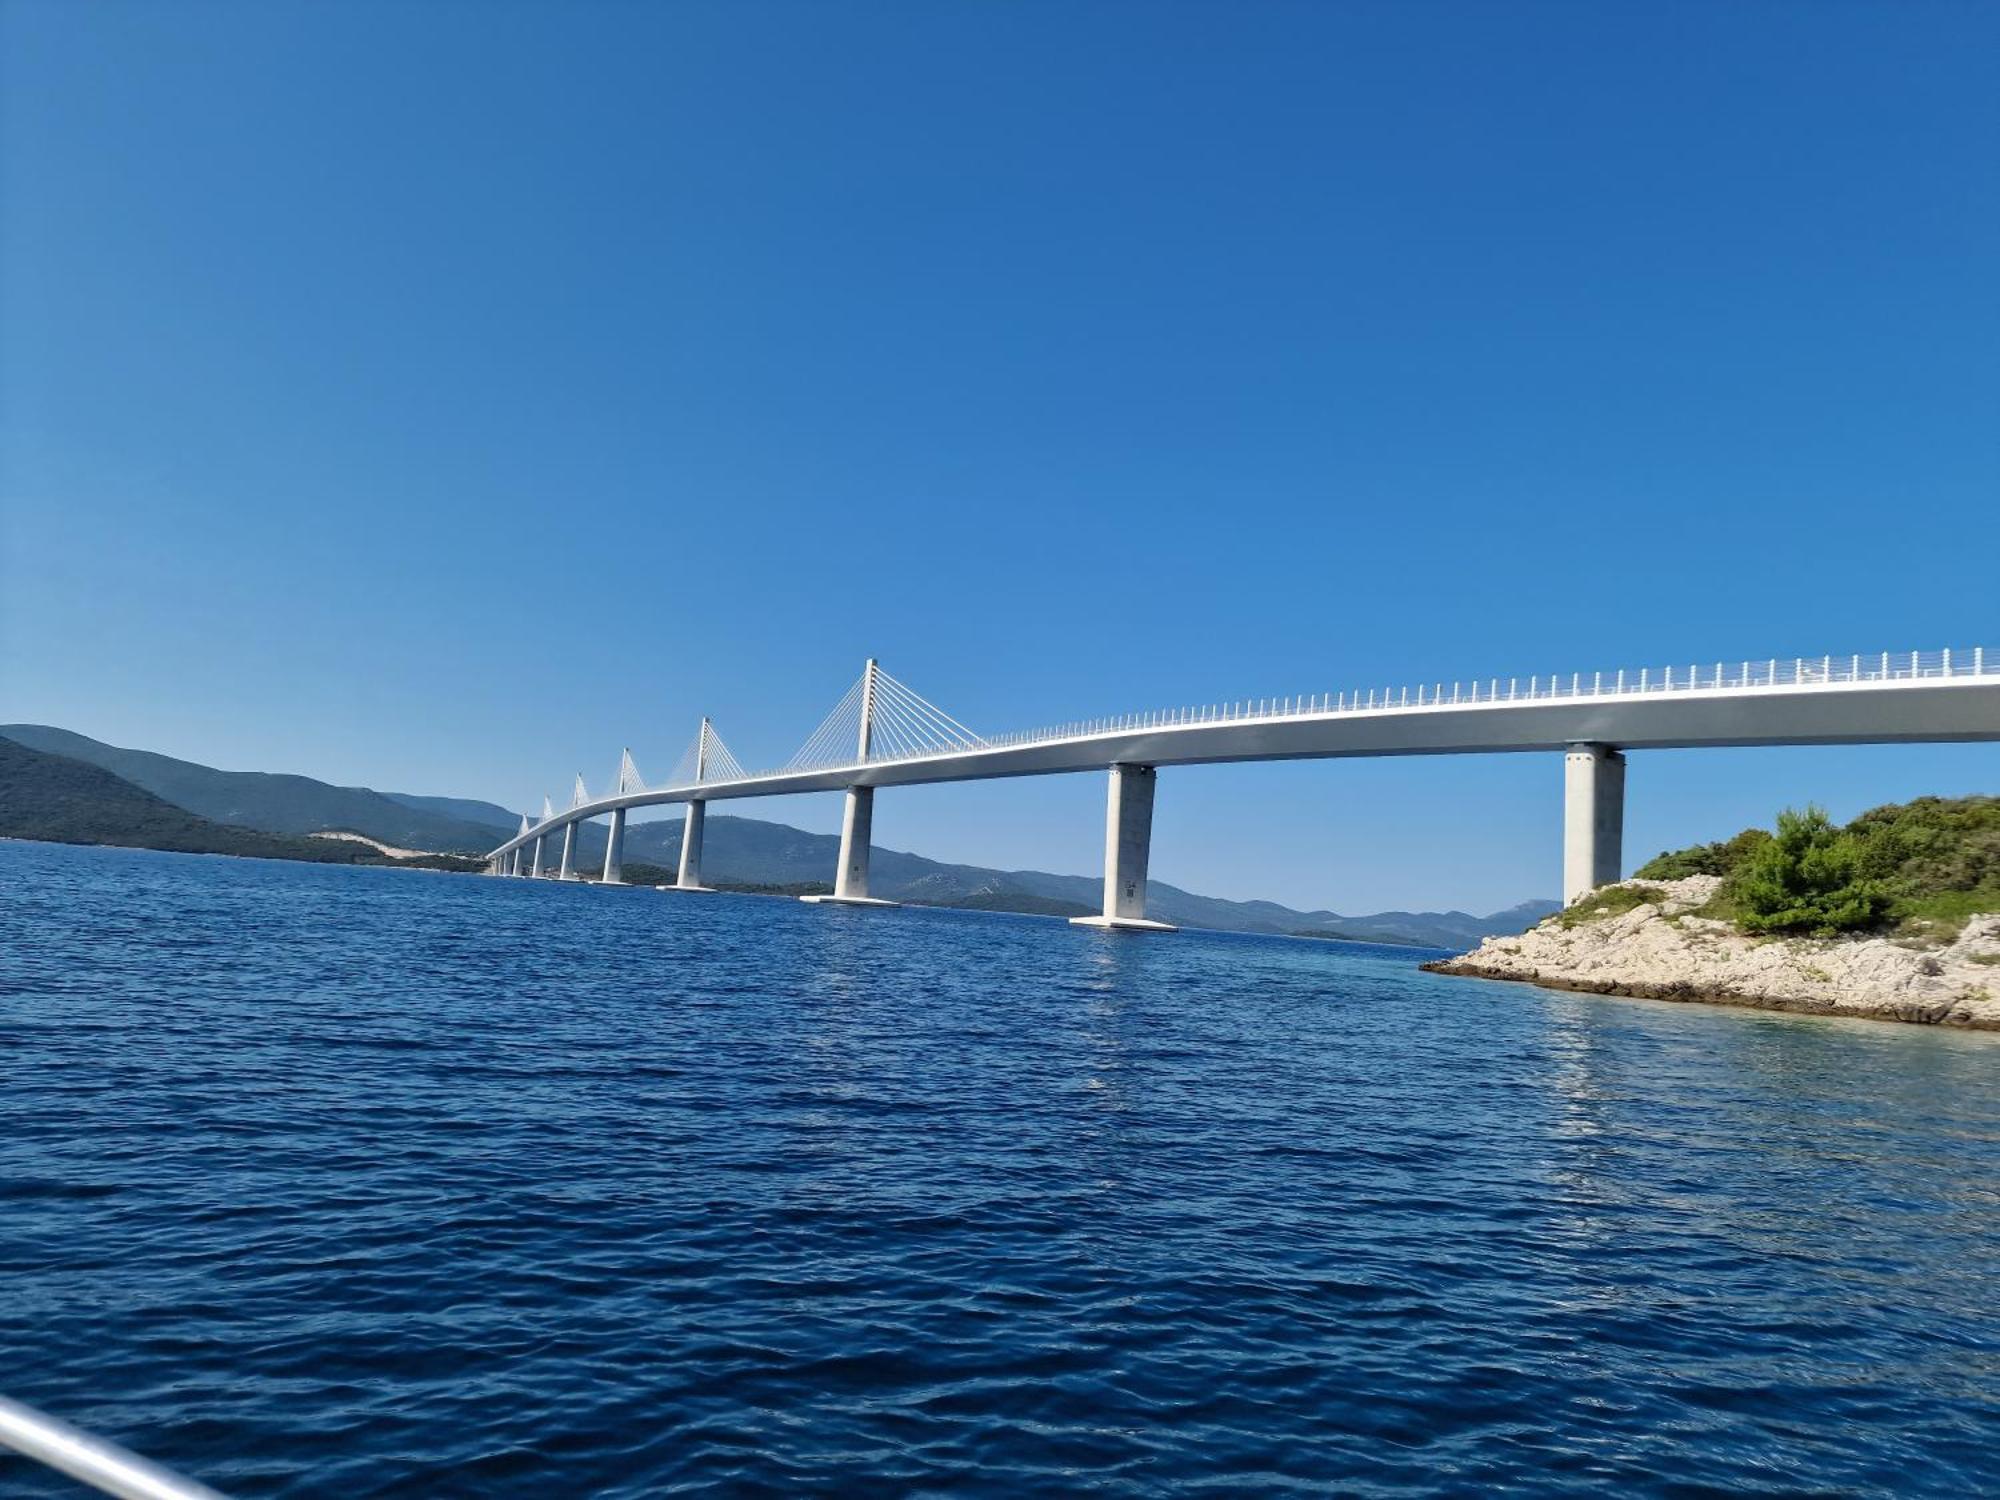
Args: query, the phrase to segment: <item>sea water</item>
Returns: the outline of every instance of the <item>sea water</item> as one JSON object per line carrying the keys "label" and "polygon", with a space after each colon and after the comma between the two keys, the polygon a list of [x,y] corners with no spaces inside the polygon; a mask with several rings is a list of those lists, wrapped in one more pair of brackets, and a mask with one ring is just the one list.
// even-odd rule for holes
{"label": "sea water", "polygon": [[[244,1497],[914,1494],[1968,1495],[2000,1489],[2000,1037],[1555,993],[1419,973],[1417,951],[1280,939],[1102,934],[1051,920],[0,843],[0,1388]],[[75,1494],[18,1460],[0,1460],[0,1494]]]}

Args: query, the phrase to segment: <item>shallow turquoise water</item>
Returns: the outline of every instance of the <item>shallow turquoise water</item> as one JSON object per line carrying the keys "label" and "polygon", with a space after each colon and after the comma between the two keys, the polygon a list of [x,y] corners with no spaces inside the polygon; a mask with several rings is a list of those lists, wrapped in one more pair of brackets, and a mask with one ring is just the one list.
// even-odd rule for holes
{"label": "shallow turquoise water", "polygon": [[[1187,934],[1134,938],[1027,920],[0,843],[0,1386],[243,1496],[1178,1493],[1966,1495],[1999,1490],[2000,1037],[1585,997],[1422,975],[1408,951]],[[73,1494],[0,1459],[0,1494]]]}

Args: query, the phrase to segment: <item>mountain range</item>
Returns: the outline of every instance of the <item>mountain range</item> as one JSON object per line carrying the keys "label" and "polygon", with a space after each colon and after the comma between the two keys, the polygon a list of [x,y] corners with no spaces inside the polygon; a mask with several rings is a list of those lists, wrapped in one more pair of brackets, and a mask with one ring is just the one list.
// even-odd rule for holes
{"label": "mountain range", "polygon": [[[45,767],[32,775],[19,764],[0,811],[0,834],[84,842],[141,842],[170,822],[162,808],[227,828],[280,839],[290,848],[278,857],[324,857],[297,851],[333,842],[303,836],[336,831],[357,834],[395,848],[478,855],[517,831],[520,816],[495,804],[469,799],[341,787],[299,775],[226,771],[142,750],[119,748],[52,725],[0,725],[0,735],[52,762],[65,761],[111,775],[84,788],[71,773]],[[1148,887],[1148,914],[1184,926],[1233,931],[1315,936],[1464,949],[1491,935],[1521,931],[1558,908],[1553,901],[1531,901],[1491,914],[1392,911],[1360,916],[1204,896],[1155,880]],[[1080,916],[1099,909],[1101,878],[948,863],[877,847],[872,857],[871,888],[880,896],[904,902]],[[788,889],[822,884],[838,862],[838,838],[761,820],[712,813],[707,822],[703,876],[712,884]],[[676,818],[628,825],[624,855],[629,869],[649,864],[664,872],[677,866],[682,823]],[[581,864],[594,871],[604,856],[605,830],[591,823],[582,830]],[[177,829],[181,842],[147,843],[148,847],[190,848],[188,829]],[[215,851],[278,853],[274,848]],[[121,820],[134,826],[120,838]]]}

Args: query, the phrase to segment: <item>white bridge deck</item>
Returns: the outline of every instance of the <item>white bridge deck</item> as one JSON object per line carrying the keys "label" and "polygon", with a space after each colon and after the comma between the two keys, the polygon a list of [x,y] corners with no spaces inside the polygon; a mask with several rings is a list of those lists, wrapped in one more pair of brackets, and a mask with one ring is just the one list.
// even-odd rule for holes
{"label": "white bridge deck", "polygon": [[[657,787],[637,784],[627,758],[618,791],[579,799],[529,825],[488,855],[496,861],[577,821],[645,806],[1094,770],[1262,760],[1563,750],[1580,743],[1631,749],[2000,740],[2000,656],[1980,648],[1965,651],[1855,655],[1692,664],[1638,671],[1563,674],[1239,702],[1128,715],[994,737],[976,735],[872,667],[793,762],[771,771],[693,776]],[[882,718],[869,754],[821,759],[866,702],[880,680]]]}

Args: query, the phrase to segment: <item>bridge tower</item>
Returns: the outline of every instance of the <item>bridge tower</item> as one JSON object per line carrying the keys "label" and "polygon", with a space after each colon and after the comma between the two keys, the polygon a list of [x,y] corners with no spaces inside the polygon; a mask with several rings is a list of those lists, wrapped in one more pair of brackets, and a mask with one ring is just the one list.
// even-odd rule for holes
{"label": "bridge tower", "polygon": [[[606,854],[602,875],[602,883],[608,885],[622,884],[622,853],[627,809],[621,807],[611,810]],[[622,794],[628,790],[628,769],[632,763],[629,748],[623,752],[615,783],[617,792]]]}
{"label": "bridge tower", "polygon": [[1114,764],[1110,769],[1107,814],[1103,910],[1099,915],[1071,918],[1072,924],[1126,931],[1176,931],[1174,925],[1145,918],[1150,839],[1157,773],[1153,766]]}
{"label": "bridge tower", "polygon": [[[580,837],[581,820],[572,818],[564,827],[564,833],[558,878],[564,881],[574,881],[580,878],[576,869],[576,858]],[[572,810],[589,800],[582,773],[577,773],[570,806]]]}
{"label": "bridge tower", "polygon": [[611,811],[605,860],[602,876],[602,883],[611,885],[622,884],[622,851],[626,814],[626,809],[618,808]]}
{"label": "bridge tower", "polygon": [[[832,895],[802,897],[804,901],[891,907],[895,902],[870,897],[868,892],[871,837],[873,786],[851,785],[846,789],[838,869]],[[864,669],[859,710],[857,760],[865,765],[871,755],[880,666],[875,658],[869,658]]]}
{"label": "bridge tower", "polygon": [[1563,899],[1567,905],[1599,887],[1620,880],[1622,871],[1622,834],[1626,759],[1618,749],[1599,743],[1571,743],[1565,757]]}
{"label": "bridge tower", "polygon": [[[705,828],[705,799],[691,798],[686,804],[682,845],[675,889],[690,891],[708,891],[701,881],[702,849]],[[712,730],[710,718],[704,716],[701,722],[696,748],[695,765],[695,780],[698,785],[706,779]]]}
{"label": "bridge tower", "polygon": [[[545,848],[548,836],[544,833],[536,838],[533,845],[532,878],[542,878],[544,871]],[[553,809],[550,800],[545,796],[541,820],[544,825],[553,818]]]}

